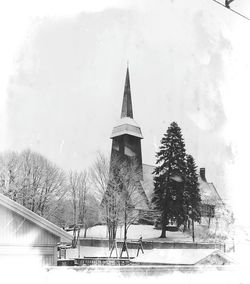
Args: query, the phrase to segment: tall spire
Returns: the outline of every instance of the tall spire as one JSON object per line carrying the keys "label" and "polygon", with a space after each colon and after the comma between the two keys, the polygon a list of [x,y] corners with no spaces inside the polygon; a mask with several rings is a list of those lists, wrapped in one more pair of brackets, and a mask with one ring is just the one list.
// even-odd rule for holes
{"label": "tall spire", "polygon": [[127,70],[125,83],[123,99],[121,115],[121,118],[126,117],[134,118],[133,117],[132,103],[131,94],[130,86],[129,69],[127,65]]}

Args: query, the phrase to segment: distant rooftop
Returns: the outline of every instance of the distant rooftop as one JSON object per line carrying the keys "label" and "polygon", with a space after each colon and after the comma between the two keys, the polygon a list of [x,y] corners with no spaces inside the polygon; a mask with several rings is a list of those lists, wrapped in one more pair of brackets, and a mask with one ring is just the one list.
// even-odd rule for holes
{"label": "distant rooftop", "polygon": [[[199,177],[198,179],[200,192],[202,203],[211,205],[215,205],[221,203],[223,203],[222,199],[220,196],[213,183],[209,182],[208,182],[200,176]],[[153,174],[152,174],[155,168],[155,166],[151,165],[143,164],[143,179],[141,182],[142,186],[149,201],[150,202],[151,202],[153,194],[154,188],[153,178]]]}
{"label": "distant rooftop", "polygon": [[230,258],[222,252],[218,250],[210,249],[155,249],[148,251],[131,260],[131,262],[138,263],[164,265],[185,265],[208,264],[226,264],[234,262]]}
{"label": "distant rooftop", "polygon": [[203,203],[211,205],[215,205],[223,202],[213,183],[207,182],[199,178],[199,185],[200,193],[202,200]]}

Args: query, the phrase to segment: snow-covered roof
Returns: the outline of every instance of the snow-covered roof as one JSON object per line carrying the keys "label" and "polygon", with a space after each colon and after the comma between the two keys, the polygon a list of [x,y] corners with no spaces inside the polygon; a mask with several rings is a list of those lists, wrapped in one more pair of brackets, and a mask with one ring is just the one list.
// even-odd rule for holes
{"label": "snow-covered roof", "polygon": [[[201,198],[203,204],[215,205],[218,204],[223,203],[223,202],[213,183],[207,182],[203,180],[199,177],[198,182],[199,180],[199,186]],[[141,184],[144,190],[149,202],[151,202],[154,189],[153,176],[153,172],[155,168],[155,167],[151,165],[143,164],[143,179],[141,182]]]}
{"label": "snow-covered roof", "polygon": [[141,184],[143,188],[147,198],[150,203],[151,203],[154,187],[153,178],[153,174],[152,174],[155,168],[155,167],[151,165],[143,164],[143,181],[142,179]]}
{"label": "snow-covered roof", "polygon": [[122,135],[127,134],[138,137],[142,139],[143,138],[142,133],[140,127],[135,120],[129,117],[123,117],[116,123],[112,131],[111,137],[109,138],[114,138],[114,137]]}
{"label": "snow-covered roof", "polygon": [[120,126],[118,125],[128,124],[132,125],[136,127],[139,127],[140,128],[139,124],[132,118],[128,117],[124,117],[120,118],[115,124],[115,127]]}
{"label": "snow-covered roof", "polygon": [[199,179],[199,186],[202,203],[211,205],[215,205],[219,203],[222,203],[222,200],[215,187],[213,183],[210,183],[205,181],[200,178]]}
{"label": "snow-covered roof", "polygon": [[71,235],[66,232],[62,229],[40,216],[28,209],[14,201],[7,197],[2,194],[0,194],[0,205],[10,210],[28,220],[40,227],[46,230],[54,235],[59,237],[64,241],[71,241],[72,239]]}
{"label": "snow-covered roof", "polygon": [[209,257],[216,255],[224,259],[228,262],[230,262],[228,257],[223,253],[219,250],[209,249],[155,249],[148,251],[144,251],[144,254],[141,254],[137,257],[131,260],[131,262],[138,263],[150,264],[165,265],[195,265]]}

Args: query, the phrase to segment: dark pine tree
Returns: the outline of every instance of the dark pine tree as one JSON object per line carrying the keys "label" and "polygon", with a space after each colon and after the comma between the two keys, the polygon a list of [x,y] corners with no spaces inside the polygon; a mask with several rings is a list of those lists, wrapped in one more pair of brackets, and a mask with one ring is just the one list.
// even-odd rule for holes
{"label": "dark pine tree", "polygon": [[[200,220],[200,205],[201,199],[199,189],[197,169],[194,158],[190,155],[187,155],[186,160],[186,170],[185,191],[186,195],[185,202],[187,206],[187,207],[191,208],[190,212],[193,211],[192,216],[188,216],[192,219],[194,219],[194,221],[199,222]],[[192,213],[187,213],[190,214]]]}
{"label": "dark pine tree", "polygon": [[186,157],[185,150],[185,145],[180,128],[176,122],[172,122],[161,140],[160,150],[156,154],[157,161],[156,162],[157,165],[153,173],[155,174],[154,181],[154,193],[152,201],[155,206],[155,208],[161,212],[160,220],[162,229],[161,238],[166,238],[166,225],[174,221],[179,225],[183,223],[185,218],[183,207],[183,192],[186,167],[185,158]]}
{"label": "dark pine tree", "polygon": [[192,223],[193,239],[194,241],[194,222],[199,222],[201,216],[200,211],[200,207],[201,199],[199,191],[198,182],[197,167],[195,163],[194,159],[191,155],[187,155],[186,160],[186,176],[185,180],[184,199],[184,206],[186,213],[187,219],[191,219]]}

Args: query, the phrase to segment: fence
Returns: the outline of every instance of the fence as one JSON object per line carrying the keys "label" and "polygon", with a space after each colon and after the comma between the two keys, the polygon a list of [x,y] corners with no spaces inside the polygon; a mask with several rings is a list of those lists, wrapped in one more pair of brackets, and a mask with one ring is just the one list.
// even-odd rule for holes
{"label": "fence", "polygon": [[86,265],[86,266],[95,265],[102,265],[114,266],[118,266],[129,265],[130,263],[130,259],[126,258],[105,257],[100,257],[102,258],[96,257],[85,257],[83,258],[76,258],[75,260],[75,264],[79,266]]}
{"label": "fence", "polygon": [[[151,241],[143,241],[142,244],[144,249],[148,250],[151,249],[159,248],[164,249],[219,249],[225,252],[227,250],[225,245],[226,244],[217,242],[218,243],[211,243],[193,242],[195,243],[189,242],[171,242]],[[109,243],[108,239],[85,238],[84,238],[80,238],[80,244],[81,246],[102,247],[108,247]],[[127,245],[129,249],[137,249],[138,247],[138,242],[134,240],[127,240]],[[118,248],[122,248],[123,241],[117,241],[117,244]]]}

